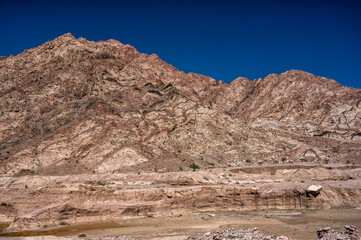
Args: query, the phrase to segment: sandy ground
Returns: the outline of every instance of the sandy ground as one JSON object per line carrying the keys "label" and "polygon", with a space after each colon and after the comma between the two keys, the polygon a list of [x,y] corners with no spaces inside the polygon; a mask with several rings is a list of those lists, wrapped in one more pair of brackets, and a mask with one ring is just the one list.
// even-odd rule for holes
{"label": "sandy ground", "polygon": [[[75,237],[83,233],[88,237],[82,239],[92,239],[99,236],[110,235],[125,235],[136,238],[140,240],[158,239],[167,240],[176,240],[183,239],[189,235],[200,232],[204,232],[234,227],[235,228],[252,228],[257,227],[263,234],[286,235],[290,235],[293,239],[304,240],[316,239],[316,231],[321,228],[326,227],[332,227],[340,231],[343,230],[343,226],[349,224],[356,225],[359,230],[361,229],[361,209],[341,208],[336,209],[292,211],[259,211],[237,212],[225,212],[197,213],[192,215],[157,218],[151,217],[99,223],[90,223],[78,225],[67,226],[55,229],[51,229],[41,232],[23,232],[11,235],[14,236],[30,236],[53,235],[61,237]],[[208,214],[216,214],[212,217]]]}

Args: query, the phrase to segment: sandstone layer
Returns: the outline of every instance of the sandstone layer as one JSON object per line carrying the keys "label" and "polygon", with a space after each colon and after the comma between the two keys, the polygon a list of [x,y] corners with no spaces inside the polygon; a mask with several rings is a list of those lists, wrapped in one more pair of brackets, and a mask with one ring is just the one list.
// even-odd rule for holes
{"label": "sandstone layer", "polygon": [[[271,165],[273,166],[218,169],[207,171],[173,172],[168,173],[116,174],[87,174],[56,176],[38,176],[4,177],[0,179],[4,183],[0,188],[2,199],[0,210],[0,222],[11,222],[6,231],[39,230],[52,226],[93,221],[107,221],[129,217],[152,216],[163,216],[177,214],[186,214],[194,212],[236,210],[234,211],[276,209],[301,209],[308,208],[315,209],[342,206],[359,206],[361,202],[361,191],[360,186],[361,166],[339,165]],[[307,190],[309,186],[314,184],[322,186],[322,190],[317,194],[310,194]]]}

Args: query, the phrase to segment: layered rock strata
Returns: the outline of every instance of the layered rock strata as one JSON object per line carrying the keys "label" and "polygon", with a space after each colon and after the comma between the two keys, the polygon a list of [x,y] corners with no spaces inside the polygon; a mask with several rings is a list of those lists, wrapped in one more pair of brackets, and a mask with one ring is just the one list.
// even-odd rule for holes
{"label": "layered rock strata", "polygon": [[[134,174],[115,174],[64,176],[40,176],[2,177],[1,182],[5,183],[0,189],[2,200],[0,208],[0,222],[11,222],[6,231],[13,231],[42,229],[44,225],[51,226],[61,226],[62,221],[71,224],[93,221],[121,219],[125,217],[154,216],[181,214],[187,214],[199,211],[207,211],[283,209],[303,209],[308,208],[315,209],[342,206],[358,206],[361,202],[360,178],[361,174],[361,166],[288,165],[274,165],[267,167],[259,167],[216,169],[209,171],[201,171],[162,173]],[[308,189],[310,185],[321,185],[322,189],[317,195],[309,194]]]}
{"label": "layered rock strata", "polygon": [[174,171],[194,163],[202,168],[249,165],[267,163],[306,162],[345,162],[358,163],[361,158],[360,138],[361,118],[361,90],[344,87],[332,80],[295,70],[276,75],[272,74],[264,78],[253,81],[243,78],[238,78],[228,85],[205,76],[192,73],[187,74],[162,61],[158,56],[139,53],[135,48],[113,40],[94,42],[81,38],[76,39],[70,34],[66,34],[35,48],[27,50],[18,55],[0,59],[0,174],[9,176],[35,173],[44,175],[65,174],[152,171]]}

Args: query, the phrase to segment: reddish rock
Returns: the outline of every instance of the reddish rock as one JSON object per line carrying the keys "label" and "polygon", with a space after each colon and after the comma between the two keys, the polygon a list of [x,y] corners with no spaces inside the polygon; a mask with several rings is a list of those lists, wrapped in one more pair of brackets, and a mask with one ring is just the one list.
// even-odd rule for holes
{"label": "reddish rock", "polygon": [[161,60],[156,54],[149,55],[140,53],[133,47],[114,40],[92,42],[82,38],[76,39],[70,34],[66,34],[35,48],[27,50],[16,56],[0,60],[0,104],[2,113],[0,117],[0,173],[4,175],[45,174],[66,174],[141,171],[165,171],[185,169],[193,162],[202,168],[274,163],[310,162],[325,163],[343,162],[358,163],[361,156],[359,137],[361,133],[361,90],[345,87],[332,80],[295,70],[253,81],[240,77],[228,85],[203,75],[182,72]]}

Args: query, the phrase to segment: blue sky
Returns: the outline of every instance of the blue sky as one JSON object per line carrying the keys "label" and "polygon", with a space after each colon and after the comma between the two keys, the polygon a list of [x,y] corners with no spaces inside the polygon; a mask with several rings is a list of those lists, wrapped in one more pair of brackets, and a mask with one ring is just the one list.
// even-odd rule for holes
{"label": "blue sky", "polygon": [[211,1],[142,1],[138,0],[118,1],[74,1],[35,1],[0,0],[0,55],[6,56],[19,54],[25,49],[35,47],[62,34],[70,32],[76,37],[83,37],[89,40],[106,40],[112,38],[135,47],[141,52],[156,53],[164,60],[182,71],[200,73],[228,83],[239,76],[247,77],[252,80],[273,73],[279,73],[296,68],[333,79],[347,86],[361,88],[361,1],[340,0],[288,1],[273,0],[263,1]]}

